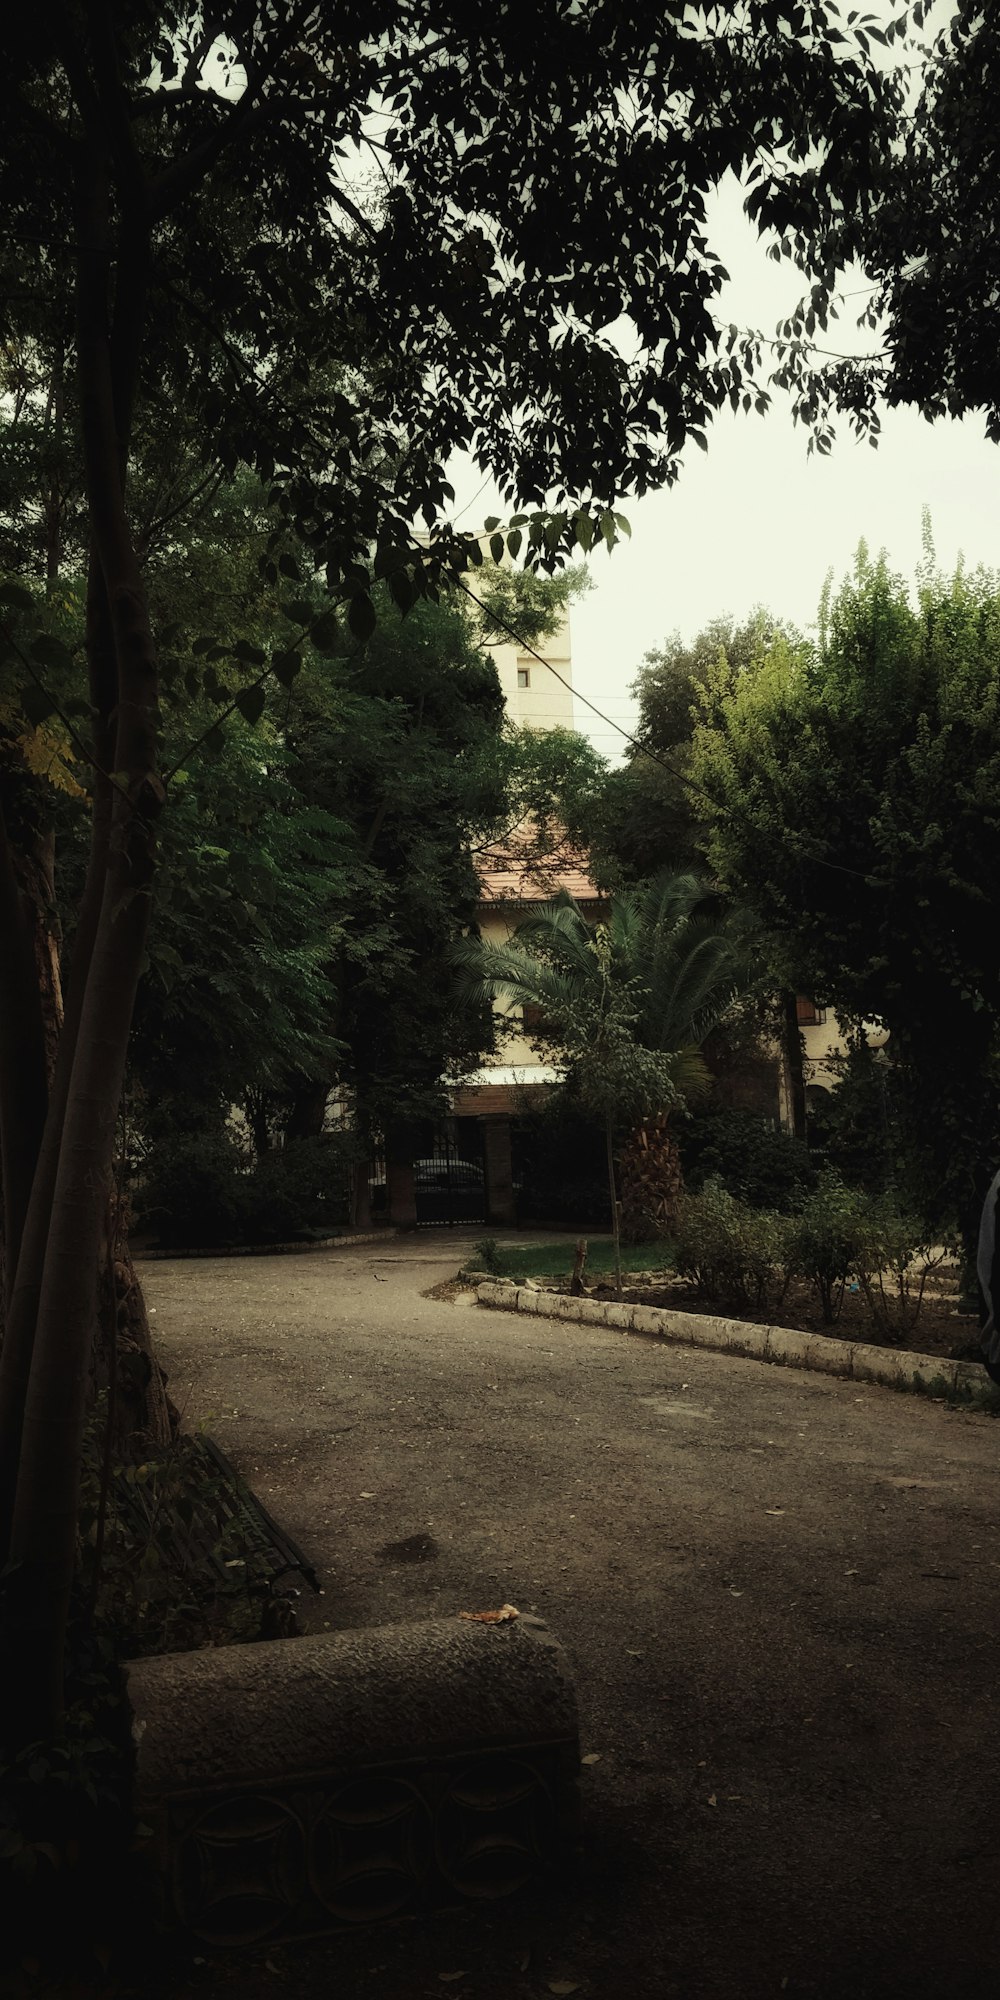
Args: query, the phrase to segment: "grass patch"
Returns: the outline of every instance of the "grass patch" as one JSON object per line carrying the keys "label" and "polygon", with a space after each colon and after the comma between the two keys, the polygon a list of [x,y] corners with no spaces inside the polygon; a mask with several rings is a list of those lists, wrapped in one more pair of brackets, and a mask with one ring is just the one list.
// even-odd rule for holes
{"label": "grass patch", "polygon": [[[495,1276],[544,1278],[570,1276],[574,1261],[574,1244],[568,1241],[556,1243],[503,1246],[492,1242],[489,1257],[480,1254],[486,1244],[478,1245],[466,1267],[472,1269],[488,1269]],[[673,1265],[673,1248],[669,1242],[660,1239],[648,1243],[622,1247],[622,1272],[642,1272],[671,1269]],[[588,1252],[584,1281],[614,1273],[614,1250],[611,1236],[588,1238]]]}

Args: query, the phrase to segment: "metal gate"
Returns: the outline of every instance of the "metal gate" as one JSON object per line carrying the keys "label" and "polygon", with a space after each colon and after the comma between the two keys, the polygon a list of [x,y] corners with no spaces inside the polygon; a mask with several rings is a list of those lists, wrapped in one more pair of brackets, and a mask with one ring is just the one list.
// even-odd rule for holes
{"label": "metal gate", "polygon": [[428,1150],[413,1161],[417,1226],[422,1227],[484,1222],[486,1218],[486,1194],[482,1127],[476,1118],[450,1119],[428,1133]]}

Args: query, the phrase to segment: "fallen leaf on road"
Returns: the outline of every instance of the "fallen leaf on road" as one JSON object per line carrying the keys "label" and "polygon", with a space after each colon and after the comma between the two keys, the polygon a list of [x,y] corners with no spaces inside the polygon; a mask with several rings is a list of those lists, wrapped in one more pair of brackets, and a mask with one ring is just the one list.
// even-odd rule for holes
{"label": "fallen leaf on road", "polygon": [[580,1982],[564,1979],[548,1982],[548,1990],[555,1995],[566,1996],[578,1992],[580,1988]]}
{"label": "fallen leaf on road", "polygon": [[730,1591],[731,1595],[737,1598],[741,1597],[744,1592],[731,1586]]}
{"label": "fallen leaf on road", "polygon": [[707,1804],[712,1807],[717,1807],[717,1795],[714,1793],[707,1798]]}
{"label": "fallen leaf on road", "polygon": [[601,1760],[600,1753],[589,1753],[581,1758],[582,1765],[592,1765]]}
{"label": "fallen leaf on road", "polygon": [[438,1977],[439,1981],[446,1983],[452,1983],[456,1982],[464,1977],[465,1973],[464,1968],[459,1970],[450,1972],[439,1972]]}
{"label": "fallen leaf on road", "polygon": [[363,1500],[366,1500],[375,1497],[373,1493],[368,1491],[361,1491],[358,1497]]}
{"label": "fallen leaf on road", "polygon": [[509,1603],[506,1603],[497,1610],[489,1610],[477,1612],[462,1611],[457,1614],[459,1618],[473,1622],[495,1623],[512,1621],[520,1615],[518,1609]]}
{"label": "fallen leaf on road", "polygon": [[784,1515],[786,1509],[779,1507],[776,1507],[765,1510],[768,1515],[773,1516]]}

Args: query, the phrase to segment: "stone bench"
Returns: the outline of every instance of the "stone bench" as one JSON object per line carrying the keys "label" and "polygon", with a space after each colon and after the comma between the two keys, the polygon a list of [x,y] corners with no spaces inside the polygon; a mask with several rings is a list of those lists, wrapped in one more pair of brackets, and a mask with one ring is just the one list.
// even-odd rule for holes
{"label": "stone bench", "polygon": [[248,1644],[135,1661],[127,1669],[137,1760],[137,1812],[148,1826],[162,1919],[215,1951],[307,1937],[505,1895],[564,1868],[577,1848],[579,1748],[575,1695],[565,1655],[540,1620],[523,1617],[500,1626],[450,1619]]}

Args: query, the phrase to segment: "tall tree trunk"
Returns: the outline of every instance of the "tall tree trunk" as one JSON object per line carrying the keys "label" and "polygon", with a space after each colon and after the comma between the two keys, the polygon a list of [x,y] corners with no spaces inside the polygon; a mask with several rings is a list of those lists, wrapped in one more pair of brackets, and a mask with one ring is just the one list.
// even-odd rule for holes
{"label": "tall tree trunk", "polygon": [[12,1271],[3,1347],[0,1356],[0,1567],[8,1554],[24,1412],[66,1106],[89,969],[105,892],[111,832],[112,789],[108,775],[114,764],[118,676],[111,619],[103,576],[96,558],[91,558],[88,582],[86,636],[90,697],[94,714],[93,733],[94,760],[91,837],[86,879],[78,913],[66,1006],[40,1151],[35,1167],[16,1269]]}
{"label": "tall tree trunk", "polygon": [[791,1126],[794,1137],[805,1142],[807,1137],[806,1104],[801,1031],[798,1019],[796,993],[786,989],[782,995],[782,1008],[784,1055],[788,1083]]}
{"label": "tall tree trunk", "polygon": [[38,831],[27,852],[18,857],[18,867],[31,931],[44,1039],[47,1086],[51,1088],[64,1021],[60,950],[61,940],[55,889],[55,828],[50,822]]}
{"label": "tall tree trunk", "polygon": [[4,1319],[8,1318],[36,1163],[44,1130],[48,1098],[45,1042],[31,929],[16,872],[3,803],[0,796],[0,937],[3,941],[3,973],[0,979],[0,1169],[3,1183]]}
{"label": "tall tree trunk", "polygon": [[51,474],[44,502],[44,526],[47,591],[51,593],[58,578],[62,556],[63,530],[63,495],[59,483],[62,476],[62,451],[65,402],[64,380],[65,358],[61,349],[55,361],[46,411],[46,430],[51,419],[53,448]]}
{"label": "tall tree trunk", "polygon": [[670,1126],[668,1113],[644,1120],[633,1132],[619,1157],[618,1165],[622,1212],[622,1232],[627,1241],[638,1242],[659,1234],[666,1235],[676,1227],[678,1205],[683,1193],[683,1177],[678,1146]]}
{"label": "tall tree trunk", "polygon": [[[74,1568],[82,1436],[96,1315],[101,1247],[111,1187],[116,1125],[134,1001],[144,955],[154,864],[155,824],[165,796],[156,767],[157,670],[144,587],[124,508],[122,412],[117,410],[109,333],[110,259],[108,190],[101,162],[85,146],[81,154],[77,256],[77,349],[84,456],[93,546],[91,588],[102,579],[118,671],[111,824],[104,884],[66,1088],[25,1403],[10,1546],[13,1568],[7,1624],[8,1662],[16,1671],[18,1718],[23,1739],[52,1734],[62,1708],[64,1648]],[[116,318],[133,331],[142,318],[146,245],[127,240],[123,229],[115,272]]]}
{"label": "tall tree trunk", "polygon": [[169,1443],[177,1431],[179,1415],[166,1390],[167,1377],[156,1358],[143,1291],[134,1266],[128,1241],[130,1214],[128,1197],[113,1183],[108,1206],[98,1285],[97,1335],[91,1358],[91,1396],[107,1388],[112,1452],[117,1459],[145,1458],[151,1449]]}
{"label": "tall tree trunk", "polygon": [[291,1111],[286,1126],[285,1137],[289,1140],[320,1136],[323,1132],[325,1116],[330,1087],[327,1082],[317,1083],[303,1083],[294,1093]]}
{"label": "tall tree trunk", "polygon": [[250,1132],[254,1154],[260,1159],[271,1150],[271,1134],[269,1116],[268,1095],[266,1091],[249,1088],[244,1091],[244,1110]]}

